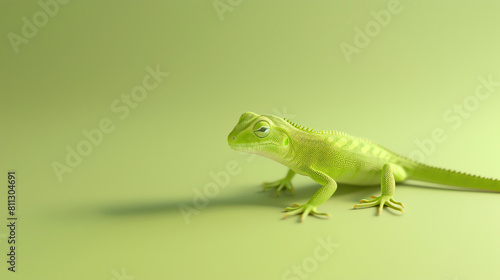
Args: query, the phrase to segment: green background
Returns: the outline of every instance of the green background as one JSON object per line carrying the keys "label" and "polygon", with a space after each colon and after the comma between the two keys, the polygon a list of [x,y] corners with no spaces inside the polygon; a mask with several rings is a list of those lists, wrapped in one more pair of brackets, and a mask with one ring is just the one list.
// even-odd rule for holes
{"label": "green background", "polygon": [[[298,176],[294,181],[296,195],[285,192],[277,199],[272,191],[261,193],[261,182],[279,179],[286,174],[286,168],[265,158],[245,156],[228,148],[226,137],[244,111],[283,116],[316,129],[333,129],[368,138],[406,156],[419,149],[416,142],[431,137],[432,131],[441,127],[448,137],[424,158],[426,163],[499,178],[500,150],[500,87],[495,86],[490,97],[473,104],[473,95],[481,76],[500,82],[499,1],[400,1],[400,11],[348,62],[340,47],[342,42],[355,46],[356,27],[363,28],[375,19],[371,13],[387,8],[389,1],[221,1],[232,8],[219,16],[212,1],[74,1],[59,5],[59,11],[15,52],[8,33],[22,34],[23,16],[32,22],[34,14],[43,10],[36,1],[1,1],[0,8],[0,91],[1,95],[0,168],[5,179],[8,169],[18,171],[18,273],[7,272],[6,180],[0,189],[0,274],[2,279],[117,279],[155,279],[304,279],[488,279],[499,279],[500,196],[490,193],[455,191],[400,184],[394,197],[406,205],[404,216],[387,209],[377,218],[376,209],[350,210],[359,199],[379,194],[379,187],[339,186],[336,194],[319,209],[333,215],[327,221],[310,216],[302,225],[295,216],[282,221],[284,207],[305,202],[320,186],[308,178]],[[111,119],[115,129],[59,181],[52,163],[66,164],[67,146],[74,148],[85,139],[81,131],[96,129],[103,118]],[[130,93],[148,74],[147,65],[170,74],[123,118],[111,109],[111,103]],[[186,221],[179,210],[180,203],[193,207],[194,193],[217,183],[209,174],[225,172],[229,163],[238,166],[225,188],[219,184],[208,205]],[[457,123],[448,121],[442,115],[467,100],[475,107]],[[318,238],[337,243],[324,261],[315,262],[315,251],[321,243]],[[286,273],[304,265],[309,272],[303,277]]]}

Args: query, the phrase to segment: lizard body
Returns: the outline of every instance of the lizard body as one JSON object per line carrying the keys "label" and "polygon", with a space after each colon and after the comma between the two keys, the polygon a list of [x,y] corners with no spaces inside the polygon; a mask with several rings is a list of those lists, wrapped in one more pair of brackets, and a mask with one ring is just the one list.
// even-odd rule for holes
{"label": "lizard body", "polygon": [[500,180],[486,178],[430,166],[420,163],[399,155],[369,140],[352,136],[338,131],[320,131],[311,129],[273,115],[260,115],[250,112],[245,112],[240,118],[238,123],[228,137],[228,143],[232,149],[264,156],[274,160],[288,167],[289,171],[285,178],[274,182],[264,183],[264,189],[277,188],[277,195],[284,187],[294,193],[291,181],[295,174],[308,176],[322,186],[306,204],[300,205],[295,204],[291,207],[286,208],[286,216],[297,214],[301,214],[301,221],[309,214],[330,216],[328,214],[317,212],[317,207],[330,198],[337,188],[337,182],[358,185],[368,185],[381,184],[381,196],[362,200],[353,208],[360,207],[379,206],[378,212],[380,215],[383,205],[404,212],[402,204],[393,199],[396,182],[402,182],[410,179],[440,184],[496,191],[500,191]]}

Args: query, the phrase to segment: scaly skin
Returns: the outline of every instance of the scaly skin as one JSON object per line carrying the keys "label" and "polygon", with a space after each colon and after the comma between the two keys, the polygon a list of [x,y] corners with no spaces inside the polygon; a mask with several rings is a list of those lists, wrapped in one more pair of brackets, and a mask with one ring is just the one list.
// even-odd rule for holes
{"label": "scaly skin", "polygon": [[285,209],[285,217],[297,214],[301,214],[301,221],[310,214],[314,215],[329,216],[328,214],[317,212],[317,208],[332,196],[337,187],[337,182],[350,184],[367,185],[381,184],[381,196],[362,200],[354,208],[361,207],[378,206],[379,215],[384,205],[396,210],[404,212],[402,204],[393,199],[396,183],[409,179],[442,184],[496,191],[500,191],[500,181],[433,167],[419,163],[394,153],[369,140],[351,136],[341,132],[331,131],[317,131],[296,124],[288,120],[272,115],[260,115],[250,112],[245,112],[240,118],[238,123],[228,137],[228,144],[235,150],[258,154],[274,160],[288,167],[289,171],[284,179],[269,183],[264,183],[264,190],[270,188],[276,188],[277,196],[284,187],[294,193],[291,180],[295,174],[308,176],[322,186],[307,203],[300,205],[296,204]]}

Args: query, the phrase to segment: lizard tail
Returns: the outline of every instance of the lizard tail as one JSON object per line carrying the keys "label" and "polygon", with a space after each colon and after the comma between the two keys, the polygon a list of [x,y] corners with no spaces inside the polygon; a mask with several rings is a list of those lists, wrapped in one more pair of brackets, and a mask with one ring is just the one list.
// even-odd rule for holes
{"label": "lizard tail", "polygon": [[409,170],[407,179],[416,180],[433,183],[478,189],[500,192],[500,180],[491,178],[487,178],[476,175],[473,175],[457,171],[440,168],[419,163],[416,164]]}

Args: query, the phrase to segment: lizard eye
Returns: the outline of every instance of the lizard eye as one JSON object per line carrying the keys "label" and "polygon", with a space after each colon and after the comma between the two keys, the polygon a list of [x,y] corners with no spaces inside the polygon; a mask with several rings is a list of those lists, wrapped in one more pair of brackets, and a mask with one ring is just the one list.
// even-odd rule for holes
{"label": "lizard eye", "polygon": [[254,130],[255,135],[260,138],[264,138],[264,137],[268,136],[268,135],[270,131],[270,126],[268,122],[266,121],[260,121],[256,123],[253,130]]}

